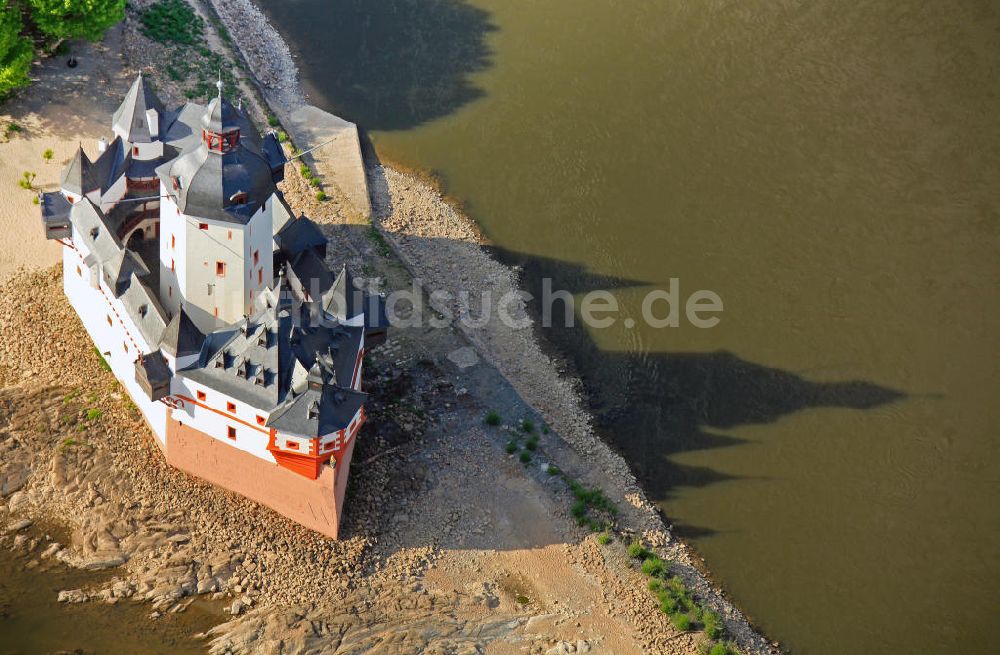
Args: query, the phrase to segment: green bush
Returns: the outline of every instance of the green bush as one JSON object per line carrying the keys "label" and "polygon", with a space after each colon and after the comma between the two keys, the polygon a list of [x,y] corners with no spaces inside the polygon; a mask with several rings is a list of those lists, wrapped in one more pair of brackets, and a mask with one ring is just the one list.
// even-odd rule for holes
{"label": "green bush", "polygon": [[527,439],[524,446],[531,451],[536,451],[538,444],[538,439],[534,437]]}
{"label": "green bush", "polygon": [[267,122],[270,127],[278,127],[280,124],[280,122],[276,116],[268,114],[267,118]]}
{"label": "green bush", "polygon": [[705,608],[702,612],[702,622],[704,626],[704,630],[707,636],[712,639],[719,639],[723,634],[724,630],[722,626],[721,618],[717,613]]}
{"label": "green bush", "polygon": [[191,45],[200,42],[204,26],[203,21],[185,0],[160,0],[150,6],[141,13],[140,18],[143,33],[150,38],[162,42],[170,41],[187,45]]}
{"label": "green bush", "polygon": [[666,571],[666,564],[658,557],[654,555],[644,560],[641,566],[642,572],[648,576],[655,577],[661,576]]}
{"label": "green bush", "polygon": [[597,540],[600,545],[606,545],[610,542],[612,538],[609,532],[605,530],[598,535]]}
{"label": "green bush", "polygon": [[734,655],[734,651],[730,649],[728,645],[720,642],[713,645],[709,652],[709,655]]}
{"label": "green bush", "polygon": [[554,476],[559,474],[560,472],[559,468],[555,466],[550,464],[548,467],[547,472],[550,476]]}
{"label": "green bush", "polygon": [[498,426],[501,422],[501,418],[499,414],[495,411],[491,411],[486,414],[484,419],[486,424],[492,426]]}
{"label": "green bush", "polygon": [[309,166],[303,163],[300,166],[299,170],[301,175],[307,179],[312,178],[313,174]]}
{"label": "green bush", "polygon": [[660,592],[662,589],[662,582],[658,579],[653,579],[648,580],[647,587],[649,591],[656,593]]}
{"label": "green bush", "polygon": [[530,453],[526,451],[522,451],[519,458],[522,463],[526,463],[530,462],[531,458],[531,454]]}
{"label": "green bush", "polygon": [[627,548],[627,554],[631,557],[639,559],[645,559],[649,554],[646,548],[638,541],[632,541]]}
{"label": "green bush", "polygon": [[518,448],[516,441],[511,440],[505,445],[505,450],[508,454],[512,454],[516,452]]}
{"label": "green bush", "polygon": [[522,420],[520,425],[520,429],[526,433],[532,433],[534,430],[534,426],[533,422],[527,419]]}
{"label": "green bush", "polygon": [[98,419],[102,416],[103,412],[99,409],[95,408],[91,408],[86,411],[86,419],[89,421],[93,421]]}
{"label": "green bush", "polygon": [[312,187],[316,188],[320,187],[321,183],[318,177],[313,177],[309,179],[309,182]]}
{"label": "green bush", "polygon": [[678,613],[671,616],[671,622],[676,629],[683,632],[688,631],[691,626],[691,618],[686,614]]}
{"label": "green bush", "polygon": [[43,153],[42,155],[43,159],[47,161],[51,161],[53,159],[54,155],[54,151],[51,149],[46,149]]}
{"label": "green bush", "polygon": [[18,180],[18,184],[22,189],[29,190],[33,189],[33,182],[36,177],[35,173],[27,171],[22,173],[22,177]]}
{"label": "green bush", "polygon": [[321,190],[316,193],[315,196],[318,201],[326,201],[328,198],[327,194],[323,191]]}

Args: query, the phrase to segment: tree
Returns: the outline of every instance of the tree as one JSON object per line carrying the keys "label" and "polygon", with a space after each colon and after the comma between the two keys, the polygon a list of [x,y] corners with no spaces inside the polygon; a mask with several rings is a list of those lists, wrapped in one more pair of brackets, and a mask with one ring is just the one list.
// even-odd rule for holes
{"label": "tree", "polygon": [[0,0],[0,99],[5,98],[12,91],[29,83],[28,73],[33,56],[33,47],[31,41],[27,38],[19,35],[23,26],[19,10],[8,2]]}
{"label": "tree", "polygon": [[123,19],[126,0],[26,0],[32,19],[40,31],[58,41],[74,38],[83,38],[93,41],[100,40],[107,29]]}

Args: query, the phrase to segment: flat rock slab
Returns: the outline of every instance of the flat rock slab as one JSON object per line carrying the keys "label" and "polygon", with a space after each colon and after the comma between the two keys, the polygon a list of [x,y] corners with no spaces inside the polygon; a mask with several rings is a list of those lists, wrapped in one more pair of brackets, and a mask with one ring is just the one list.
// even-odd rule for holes
{"label": "flat rock slab", "polygon": [[371,204],[358,132],[356,125],[311,105],[302,105],[279,117],[297,147],[303,151],[325,144],[304,157],[325,182],[334,184],[347,199],[363,221],[371,217]]}
{"label": "flat rock slab", "polygon": [[472,347],[463,347],[452,351],[447,356],[448,359],[461,369],[465,369],[473,366],[477,364],[479,360],[478,355]]}

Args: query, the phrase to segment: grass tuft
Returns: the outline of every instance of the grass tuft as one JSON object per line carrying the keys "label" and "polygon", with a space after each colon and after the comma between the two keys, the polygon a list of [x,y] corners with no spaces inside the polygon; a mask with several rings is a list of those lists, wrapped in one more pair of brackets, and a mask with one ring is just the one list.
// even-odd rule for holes
{"label": "grass tuft", "polygon": [[494,426],[498,426],[501,422],[501,418],[499,414],[494,411],[489,411],[485,416],[484,420],[487,425]]}

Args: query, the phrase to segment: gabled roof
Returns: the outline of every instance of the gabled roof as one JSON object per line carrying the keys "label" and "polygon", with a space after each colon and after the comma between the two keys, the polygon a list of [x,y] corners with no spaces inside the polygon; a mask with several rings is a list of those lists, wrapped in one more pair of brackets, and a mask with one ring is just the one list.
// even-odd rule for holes
{"label": "gabled roof", "polygon": [[138,329],[143,339],[151,348],[155,348],[161,342],[166,326],[167,316],[156,294],[146,283],[133,273],[127,288],[121,297],[121,302],[132,321]]}
{"label": "gabled roof", "polygon": [[78,195],[84,195],[98,189],[102,195],[120,178],[131,163],[131,151],[126,149],[121,138],[117,136],[94,162],[90,160],[80,147],[62,172],[60,182],[61,188]]}
{"label": "gabled roof", "polygon": [[121,296],[126,290],[131,282],[133,274],[139,277],[149,276],[150,272],[146,265],[135,253],[127,249],[123,248],[108,260],[101,263],[102,273],[106,284],[113,292],[116,297]]}
{"label": "gabled roof", "polygon": [[328,241],[316,223],[303,215],[302,217],[287,221],[279,232],[275,234],[274,239],[279,249],[288,260],[292,260],[305,250],[310,249],[325,252]]}
{"label": "gabled roof", "polygon": [[113,117],[113,126],[116,132],[123,135],[129,143],[148,143],[153,140],[149,129],[147,111],[151,109],[156,110],[158,123],[157,127],[158,133],[162,134],[164,111],[163,105],[140,72]]}
{"label": "gabled roof", "polygon": [[167,325],[162,338],[161,349],[168,354],[175,357],[182,357],[199,353],[205,341],[205,336],[194,324],[185,310],[181,308],[171,319]]}
{"label": "gabled roof", "polygon": [[343,322],[348,321],[364,311],[364,298],[365,294],[354,286],[352,275],[344,265],[331,286],[324,292],[321,300],[324,311],[329,315],[334,317]]}

